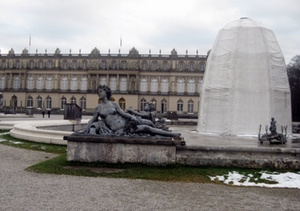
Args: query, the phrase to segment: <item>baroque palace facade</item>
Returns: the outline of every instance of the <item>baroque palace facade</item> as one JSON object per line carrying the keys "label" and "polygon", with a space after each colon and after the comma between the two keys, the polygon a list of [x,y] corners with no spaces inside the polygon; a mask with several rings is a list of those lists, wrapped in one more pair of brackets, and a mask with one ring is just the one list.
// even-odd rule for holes
{"label": "baroque palace facade", "polygon": [[64,110],[64,103],[75,103],[82,108],[84,112],[92,112],[99,101],[96,91],[98,85],[106,85],[111,88],[113,95],[111,100],[117,102],[124,109],[131,107],[137,110],[143,110],[146,102],[154,102],[157,108],[157,112],[163,114],[169,111],[175,111],[179,114],[194,115],[198,114],[201,87],[207,59],[207,55],[187,55],[178,55],[175,49],[172,50],[170,55],[155,54],[141,54],[133,47],[128,54],[115,54],[103,54],[95,47],[90,54],[72,54],[70,49],[70,54],[62,54],[58,48],[53,54],[42,53],[29,54],[27,49],[24,49],[21,54],[16,54],[12,48],[8,54],[0,54],[0,91],[3,95],[2,104],[3,109],[14,109],[21,111],[31,107],[34,110],[46,110],[59,111]]}

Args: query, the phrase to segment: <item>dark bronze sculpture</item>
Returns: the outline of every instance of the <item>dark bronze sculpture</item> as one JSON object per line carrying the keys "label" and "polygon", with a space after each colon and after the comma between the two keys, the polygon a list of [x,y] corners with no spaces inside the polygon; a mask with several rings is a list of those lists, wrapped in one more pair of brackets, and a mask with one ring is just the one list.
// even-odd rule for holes
{"label": "dark bronze sculpture", "polygon": [[[121,136],[153,136],[157,135],[167,137],[180,137],[181,134],[163,130],[156,128],[152,120],[137,117],[129,113],[124,112],[117,103],[109,101],[112,94],[109,87],[100,85],[97,89],[97,93],[102,103],[96,106],[93,116],[88,123],[84,130],[77,133],[78,134],[102,135]],[[101,120],[98,120],[100,116]]]}
{"label": "dark bronze sculpture", "polygon": [[261,124],[259,127],[258,140],[260,143],[261,145],[264,141],[268,141],[271,143],[279,143],[284,144],[286,143],[288,138],[287,131],[287,126],[281,126],[281,132],[283,133],[277,133],[277,128],[275,119],[272,116],[269,129],[270,131],[270,133],[268,133],[268,127],[266,124],[265,129],[265,134],[261,135]]}

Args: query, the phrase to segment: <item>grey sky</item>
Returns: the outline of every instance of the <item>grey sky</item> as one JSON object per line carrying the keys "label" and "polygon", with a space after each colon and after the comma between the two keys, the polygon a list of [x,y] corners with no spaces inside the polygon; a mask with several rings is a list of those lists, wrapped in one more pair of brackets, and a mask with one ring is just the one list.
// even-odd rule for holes
{"label": "grey sky", "polygon": [[[37,48],[39,53],[44,53],[46,48],[48,53],[54,52],[57,47],[64,53],[69,53],[70,48],[73,53],[78,53],[80,48],[82,53],[90,53],[93,48],[97,47],[101,53],[107,53],[109,48],[115,54],[121,48],[121,53],[126,53],[135,46],[140,53],[147,54],[151,48],[151,54],[158,54],[160,49],[163,54],[169,54],[174,47],[179,54],[185,54],[186,50],[191,54],[196,54],[197,49],[200,55],[205,55],[212,46],[219,30],[229,23],[243,17],[248,17],[263,24],[274,32],[287,64],[289,63],[292,57],[300,53],[300,0],[251,0],[247,1],[239,0],[122,0],[11,0],[0,0],[1,9],[0,24],[0,47],[2,55],[7,53],[13,47],[16,53],[21,53],[25,47],[33,54]],[[31,45],[29,50],[29,38],[31,34]],[[120,40],[122,36],[122,46],[120,47]]]}

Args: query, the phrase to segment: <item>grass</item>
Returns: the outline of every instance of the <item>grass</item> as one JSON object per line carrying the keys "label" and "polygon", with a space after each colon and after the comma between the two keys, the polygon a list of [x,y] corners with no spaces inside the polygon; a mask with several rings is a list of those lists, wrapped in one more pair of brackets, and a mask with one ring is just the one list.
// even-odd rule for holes
{"label": "grass", "polygon": [[[0,143],[10,146],[32,150],[36,150],[58,154],[58,156],[29,167],[25,170],[40,173],[59,174],[79,176],[101,177],[116,178],[139,179],[153,180],[162,181],[183,182],[208,183],[217,183],[222,184],[222,182],[217,180],[212,182],[209,176],[225,175],[223,176],[228,177],[228,173],[235,171],[245,176],[242,180],[244,182],[249,175],[254,175],[250,178],[250,182],[271,184],[275,184],[276,182],[263,179],[260,178],[262,170],[258,169],[225,168],[219,167],[196,167],[179,165],[179,164],[163,166],[151,166],[143,164],[135,164],[123,163],[111,164],[95,162],[88,163],[76,162],[69,162],[66,158],[66,146],[55,145],[25,141],[11,137],[7,131],[0,131]],[[118,172],[113,172],[107,171],[107,169],[119,170]],[[103,171],[95,171],[103,169],[106,169]]]}

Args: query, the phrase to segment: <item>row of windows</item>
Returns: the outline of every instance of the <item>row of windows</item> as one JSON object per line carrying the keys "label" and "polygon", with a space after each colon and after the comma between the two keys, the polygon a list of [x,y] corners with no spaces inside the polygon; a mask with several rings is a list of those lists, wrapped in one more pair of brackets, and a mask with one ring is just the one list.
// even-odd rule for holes
{"label": "row of windows", "polygon": [[[170,91],[169,88],[170,83],[168,78],[164,78],[160,80],[156,77],[152,77],[149,82],[147,78],[143,77],[140,81],[140,92],[148,92],[148,83],[150,86],[150,93],[157,93],[159,88],[159,82],[160,84],[160,93],[167,93]],[[69,89],[72,91],[76,91],[79,89],[82,91],[86,91],[88,88],[88,81],[87,77],[83,77],[79,79],[77,76],[74,76],[69,79],[66,75],[60,78],[60,90],[65,91]],[[44,89],[51,91],[53,89],[54,79],[52,76],[46,77],[44,81],[44,76],[38,76],[36,81],[32,75],[27,78],[27,89],[32,91],[35,87],[38,91]],[[198,88],[197,92],[200,93],[202,86],[202,80],[198,80],[198,82],[194,79],[188,79],[186,83],[183,78],[177,79],[177,93],[182,93],[186,92],[193,95],[196,91],[196,83],[198,83]],[[108,85],[112,91],[117,91],[117,77],[113,77],[109,77],[109,81],[107,81],[107,77],[100,77],[100,85]],[[126,92],[128,89],[128,77],[120,77],[119,81],[120,87],[120,92]],[[13,89],[18,90],[20,87],[20,76],[13,76]],[[2,76],[0,79],[0,90],[4,90],[6,87],[6,77]]]}
{"label": "row of windows", "polygon": [[[107,61],[105,60],[101,61],[100,65],[96,64],[90,64],[89,66],[87,60],[83,60],[80,65],[77,60],[73,60],[70,64],[67,60],[63,60],[60,66],[63,69],[75,69],[79,68],[86,69],[90,66],[94,68],[106,69],[110,68],[113,69],[117,69],[117,61],[113,60],[109,66]],[[21,65],[21,61],[17,59],[13,65],[14,68],[19,69],[22,67],[25,68],[34,69],[32,68],[37,68],[41,69],[46,68],[50,69],[55,68],[54,62],[53,60],[49,60],[45,63],[43,60],[39,60],[36,65],[33,60],[29,60],[29,64],[25,64]],[[153,61],[150,63],[146,61],[142,61],[141,64],[140,69],[145,70],[150,70],[148,69],[155,70],[161,69],[163,70],[167,70],[171,67],[167,61],[163,62],[161,67],[160,67],[158,62],[157,61]],[[195,70],[195,66],[196,66],[195,62],[192,62],[186,63],[182,61],[178,63],[178,67],[176,67],[180,70],[183,70],[188,69],[192,71]],[[128,67],[128,62],[126,61],[121,61],[119,68],[122,69],[127,69]],[[205,63],[201,61],[200,66],[200,71],[204,71],[205,69]],[[7,64],[6,60],[2,60],[2,66],[1,64],[2,69],[7,68]]]}
{"label": "row of windows", "polygon": [[[52,98],[49,96],[47,96],[44,103],[42,97],[38,96],[35,100],[35,103],[32,96],[28,96],[26,100],[26,104],[27,108],[32,108],[34,107],[40,109],[45,109],[49,110],[52,109]],[[163,99],[160,103],[160,108],[156,108],[162,113],[167,113],[168,104],[166,99]],[[191,98],[187,103],[187,113],[192,114],[194,113],[194,102]],[[177,102],[177,113],[183,113],[183,108],[184,104],[183,100],[179,99]],[[86,110],[86,99],[82,96],[79,100],[79,106],[84,110]],[[120,98],[118,102],[121,108],[125,110],[126,108],[126,101],[124,98]],[[18,100],[16,96],[11,97],[11,107],[17,107],[18,103]],[[67,102],[67,101],[66,97],[62,97],[60,100],[60,109],[64,110],[64,106]],[[147,101],[143,98],[140,102],[140,110],[143,112],[146,105]],[[70,103],[75,104],[77,104],[77,100],[74,96],[70,98]],[[158,106],[156,100],[154,99],[153,98],[151,102]],[[110,101],[115,101],[115,99],[111,97]]]}

